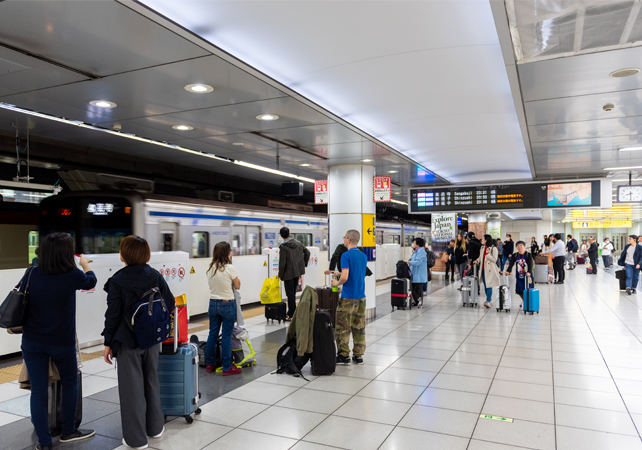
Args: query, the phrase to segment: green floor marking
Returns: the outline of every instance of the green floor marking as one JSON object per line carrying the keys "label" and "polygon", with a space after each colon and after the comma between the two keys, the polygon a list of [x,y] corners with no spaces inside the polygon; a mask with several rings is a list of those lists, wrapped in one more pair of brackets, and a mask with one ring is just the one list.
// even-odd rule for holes
{"label": "green floor marking", "polygon": [[480,418],[488,419],[506,422],[512,423],[513,421],[513,419],[512,418],[508,418],[497,416],[480,414]]}

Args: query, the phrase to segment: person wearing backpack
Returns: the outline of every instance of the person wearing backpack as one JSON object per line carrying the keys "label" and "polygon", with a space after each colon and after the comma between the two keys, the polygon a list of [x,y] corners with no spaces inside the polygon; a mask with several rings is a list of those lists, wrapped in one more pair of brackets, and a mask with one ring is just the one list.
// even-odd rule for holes
{"label": "person wearing backpack", "polygon": [[423,284],[423,290],[427,292],[427,282],[428,282],[432,281],[431,270],[435,265],[436,263],[436,256],[434,252],[428,248],[427,243],[426,245],[425,243],[424,248],[426,254],[427,262],[427,281],[426,283]]}
{"label": "person wearing backpack", "polygon": [[39,265],[26,273],[20,287],[21,292],[25,292],[26,283],[29,278],[29,301],[26,319],[24,323],[21,349],[23,358],[27,368],[31,385],[30,409],[32,422],[39,442],[35,449],[50,450],[52,447],[52,438],[49,427],[48,414],[49,363],[51,359],[58,369],[62,387],[62,426],[61,443],[71,442],[89,438],[95,435],[95,430],[76,429],[76,411],[78,403],[78,371],[76,351],[76,291],[93,289],[96,284],[96,277],[89,265],[89,260],[81,255],[79,263],[83,270],[77,268],[74,257],[73,238],[66,233],[51,233],[43,239],[40,246]]}
{"label": "person wearing backpack", "polygon": [[151,289],[157,288],[169,312],[175,310],[174,297],[164,278],[158,271],[147,264],[151,256],[149,245],[146,240],[138,236],[126,236],[120,244],[120,259],[126,266],[116,272],[106,283],[104,289],[107,293],[107,310],[105,314],[104,341],[104,361],[111,365],[114,357],[118,359],[117,370],[120,411],[124,446],[132,448],[148,448],[148,438],[160,438],[164,431],[164,414],[161,406],[160,387],[157,371],[160,349],[160,343],[145,349],[150,344],[139,342],[130,323],[135,307]]}

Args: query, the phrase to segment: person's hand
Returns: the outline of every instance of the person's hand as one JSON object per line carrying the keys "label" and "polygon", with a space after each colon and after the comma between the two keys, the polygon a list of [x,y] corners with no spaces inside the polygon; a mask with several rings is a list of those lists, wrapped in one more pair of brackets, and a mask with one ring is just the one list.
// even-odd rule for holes
{"label": "person's hand", "polygon": [[504,271],[505,275],[511,275],[511,272],[506,271],[505,273]]}
{"label": "person's hand", "polygon": [[113,357],[113,352],[110,346],[105,346],[104,353],[104,361],[109,364],[112,365]]}
{"label": "person's hand", "polygon": [[640,269],[640,265],[638,265],[640,264],[636,265],[636,269]]}
{"label": "person's hand", "polygon": [[83,253],[80,257],[79,264],[81,267],[88,266],[90,262],[90,260],[83,256],[85,255]]}
{"label": "person's hand", "polygon": [[334,287],[338,287],[339,285],[339,281],[333,279],[331,283],[331,286]]}
{"label": "person's hand", "polygon": [[331,270],[328,270],[324,271],[325,276],[326,275],[329,275],[333,273],[333,271]]}
{"label": "person's hand", "polygon": [[472,263],[475,264],[479,264],[479,260],[476,260]]}
{"label": "person's hand", "polygon": [[509,253],[508,258],[511,258],[512,256],[512,254],[510,254]]}
{"label": "person's hand", "polygon": [[530,277],[531,275],[528,271],[526,274],[527,277]]}

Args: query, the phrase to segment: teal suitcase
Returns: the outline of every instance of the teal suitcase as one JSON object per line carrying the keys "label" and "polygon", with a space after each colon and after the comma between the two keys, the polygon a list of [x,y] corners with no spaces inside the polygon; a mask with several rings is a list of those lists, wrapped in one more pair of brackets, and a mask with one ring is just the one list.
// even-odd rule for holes
{"label": "teal suitcase", "polygon": [[[539,303],[539,290],[537,289],[531,288],[524,291],[523,301],[524,299],[523,308],[524,314],[529,313],[532,315],[536,312],[539,313],[540,306]],[[531,280],[529,278],[529,286]]]}

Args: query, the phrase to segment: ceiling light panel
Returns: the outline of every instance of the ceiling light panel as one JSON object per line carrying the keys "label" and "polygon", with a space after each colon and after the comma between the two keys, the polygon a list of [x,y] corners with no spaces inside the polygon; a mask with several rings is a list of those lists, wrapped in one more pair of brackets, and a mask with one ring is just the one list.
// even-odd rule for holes
{"label": "ceiling light panel", "polygon": [[101,108],[113,108],[117,107],[117,104],[113,102],[105,100],[93,100],[89,102],[90,105],[95,106]]}
{"label": "ceiling light panel", "polygon": [[188,84],[183,88],[189,92],[202,94],[207,93],[213,92],[213,87],[209,85],[197,83],[198,84]]}

